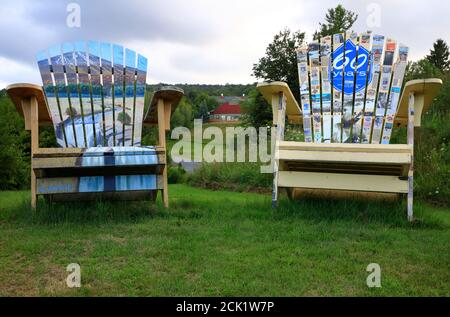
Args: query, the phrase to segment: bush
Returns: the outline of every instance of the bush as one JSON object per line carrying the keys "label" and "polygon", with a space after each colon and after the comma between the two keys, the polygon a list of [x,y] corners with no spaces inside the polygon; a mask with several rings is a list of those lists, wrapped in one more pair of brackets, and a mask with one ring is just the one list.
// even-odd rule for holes
{"label": "bush", "polygon": [[229,189],[237,191],[268,191],[271,187],[273,174],[262,174],[260,171],[260,164],[256,163],[203,163],[201,166],[188,176],[188,182],[190,185],[213,189]]}
{"label": "bush", "polygon": [[184,169],[179,166],[169,166],[168,171],[168,182],[169,184],[173,184],[184,183],[186,179],[185,175],[186,173]]}

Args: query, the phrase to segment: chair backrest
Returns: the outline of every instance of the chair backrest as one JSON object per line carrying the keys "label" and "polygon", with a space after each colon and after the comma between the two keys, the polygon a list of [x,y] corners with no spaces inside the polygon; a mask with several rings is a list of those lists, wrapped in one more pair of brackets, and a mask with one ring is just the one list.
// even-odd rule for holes
{"label": "chair backrest", "polygon": [[348,32],[324,37],[318,41],[303,45],[297,50],[298,67],[305,142],[326,143],[376,143],[389,144],[395,117],[397,110],[407,63],[408,49],[405,45],[399,45],[393,40],[367,32],[359,35],[354,32]]}
{"label": "chair backrest", "polygon": [[128,146],[141,145],[141,140],[147,67],[147,59],[133,51],[120,45],[90,41],[86,42],[81,41],[73,43],[65,43],[36,54],[49,109],[54,126],[58,144],[62,147]]}

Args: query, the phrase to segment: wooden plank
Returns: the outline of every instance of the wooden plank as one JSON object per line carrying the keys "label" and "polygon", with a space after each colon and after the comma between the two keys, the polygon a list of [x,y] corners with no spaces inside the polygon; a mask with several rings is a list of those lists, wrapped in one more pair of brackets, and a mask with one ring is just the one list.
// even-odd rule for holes
{"label": "wooden plank", "polygon": [[[116,175],[113,187],[109,187],[105,184],[105,180],[104,176],[91,176],[69,177],[39,178],[37,180],[37,194],[51,194],[84,193],[100,192],[131,191],[135,190],[139,191],[148,190],[155,190],[162,189],[162,175]],[[121,180],[129,181],[123,184],[122,185]],[[138,189],[130,189],[135,187]]]}
{"label": "wooden plank", "polygon": [[[297,60],[298,72],[300,88],[301,106],[303,114],[303,127],[305,142],[311,143],[313,141],[312,137],[311,116],[311,102],[310,98],[309,77],[308,54],[308,46],[303,43],[297,51]],[[276,122],[275,118],[273,122]]]}
{"label": "wooden plank", "polygon": [[394,119],[397,112],[401,89],[403,84],[403,78],[404,78],[407,66],[407,61],[409,49],[405,45],[400,45],[398,54],[397,61],[394,66],[392,83],[391,88],[389,99],[388,101],[386,114],[385,123],[382,135],[381,142],[383,144],[389,144],[394,124]]}
{"label": "wooden plank", "polygon": [[[124,115],[125,117],[123,122],[124,140],[124,146],[130,146],[134,144],[133,138],[134,136],[135,121],[136,115],[135,109],[136,101],[136,79],[137,63],[136,52],[127,48],[125,51],[125,94]],[[138,124],[142,125],[142,117],[141,119]]]}
{"label": "wooden plank", "polygon": [[[408,185],[407,206],[407,213],[409,221],[413,221],[413,207],[414,185],[414,154],[412,151],[411,156],[411,162],[410,167],[408,173]],[[408,144],[413,147],[414,143],[414,120],[415,114],[414,110],[415,98],[414,94],[411,91],[409,101],[409,115],[407,136],[408,140]]]}
{"label": "wooden plank", "polygon": [[373,35],[372,40],[371,58],[372,68],[372,79],[367,88],[366,98],[364,108],[364,118],[362,130],[361,142],[365,144],[370,143],[372,131],[374,113],[375,105],[381,74],[381,59],[383,55],[384,41],[385,40],[384,36],[378,35]]}
{"label": "wooden plank", "polygon": [[164,100],[159,98],[158,103],[158,122],[159,142],[159,146],[166,148],[166,139],[165,132],[166,134],[165,124],[164,113],[165,115],[164,106]]}
{"label": "wooden plank", "polygon": [[323,135],[323,143],[331,143],[332,127],[332,116],[331,118],[332,106],[331,93],[330,70],[332,69],[331,60],[332,59],[331,52],[332,39],[331,36],[327,36],[320,39],[320,48],[321,90],[322,115]]}
{"label": "wooden plank", "polygon": [[[76,148],[40,148],[35,152],[33,153],[33,157],[67,157],[74,156],[78,157],[83,155],[86,151],[86,149]],[[164,148],[159,146],[154,146],[156,147],[153,147],[156,153],[161,154],[165,153],[165,149]],[[135,149],[139,150],[139,147]]]}
{"label": "wooden plank", "polygon": [[339,89],[338,87],[343,87],[343,77],[344,68],[338,64],[342,62],[342,58],[344,57],[345,51],[342,52],[342,57],[340,57],[340,49],[344,44],[344,33],[338,34],[333,34],[333,70],[332,74],[333,88],[333,112],[332,135],[332,143],[340,143],[342,139],[342,115],[343,95],[342,88]]}
{"label": "wooden plank", "polygon": [[48,168],[34,169],[38,178],[67,177],[94,176],[105,176],[128,175],[156,174],[160,175],[163,172],[165,164],[159,164],[157,165],[139,165],[117,166],[93,167],[72,167],[52,168]]}
{"label": "wooden plank", "polygon": [[[61,121],[56,126],[56,134],[61,136],[60,130],[63,130],[67,143],[67,147],[77,147],[77,141],[75,135],[75,129],[73,121],[73,114],[66,84],[65,73],[65,67],[62,55],[61,46],[54,46],[49,49],[49,55],[54,82],[56,103],[58,104],[58,108],[60,112]],[[55,100],[49,101],[54,98],[46,97],[50,105]]]}
{"label": "wooden plank", "polygon": [[[31,124],[31,155],[39,149],[39,118],[37,98],[33,96],[28,100],[29,104]],[[32,209],[36,209],[37,198],[36,179],[36,173],[31,169],[31,205]]]}
{"label": "wooden plank", "polygon": [[114,111],[113,96],[112,71],[112,48],[110,43],[100,43],[101,57],[101,64],[102,92],[102,96],[103,102],[102,106],[104,126],[104,146],[115,146],[114,125],[114,119],[113,115]]}
{"label": "wooden plank", "polygon": [[403,144],[390,144],[386,145],[382,144],[350,144],[338,143],[323,145],[312,144],[303,142],[287,141],[283,141],[279,143],[279,150],[290,150],[313,151],[326,151],[347,152],[388,153],[411,153],[412,149],[411,145]]}
{"label": "wooden plank", "polygon": [[[140,155],[134,155],[134,157],[129,155],[123,155],[128,159],[129,163],[120,163],[119,160],[121,159],[120,155],[113,156],[117,163],[112,162],[108,164],[108,160],[104,160],[105,156],[99,156],[91,157],[87,156],[83,157],[82,156],[62,157],[34,157],[32,160],[32,165],[34,169],[70,168],[100,168],[109,166],[113,166],[117,167],[122,166],[144,166],[166,164],[165,153],[156,153],[158,154]],[[139,163],[145,159],[150,163]],[[155,163],[151,163],[153,157],[155,157]],[[84,165],[83,162],[89,162]],[[95,163],[97,159],[99,162]]]}
{"label": "wooden plank", "polygon": [[392,193],[366,192],[360,191],[331,190],[319,189],[294,188],[290,188],[292,193],[291,194],[292,199],[312,198],[317,199],[344,199],[353,200],[376,201],[392,201],[390,202],[398,201],[402,194]]}
{"label": "wooden plank", "polygon": [[50,115],[52,119],[56,137],[58,145],[62,147],[67,147],[68,145],[67,139],[65,133],[65,124],[58,97],[58,90],[56,85],[54,76],[52,76],[53,68],[51,64],[51,60],[48,51],[44,51],[37,54],[37,59],[43,83],[43,89],[44,89]]}
{"label": "wooden plank", "polygon": [[311,162],[283,161],[287,167],[282,170],[289,171],[303,171],[318,172],[337,173],[358,174],[381,175],[385,175],[404,176],[403,173],[404,168],[410,165],[388,165],[384,166],[368,164],[351,164],[327,163],[322,165],[318,164],[311,165]]}
{"label": "wooden plank", "polygon": [[344,68],[343,99],[343,107],[342,130],[342,143],[352,143],[351,135],[351,131],[353,118],[353,102],[355,90],[355,73],[351,66],[356,65],[357,53],[357,39],[358,35],[354,32],[348,31],[346,32],[345,49],[345,53],[344,57],[346,62],[343,66]]}
{"label": "wooden plank", "polygon": [[[136,83],[136,97],[134,115],[133,144],[136,146],[141,144],[142,134],[142,127],[144,120],[145,96],[146,83],[146,79],[148,63],[147,59],[141,55],[138,55],[137,58]],[[151,102],[149,109],[152,109],[152,104]],[[176,102],[176,106],[181,98]]]}
{"label": "wooden plank", "polygon": [[366,93],[366,88],[372,78],[370,70],[371,67],[370,58],[371,33],[367,32],[360,35],[357,54],[357,66],[355,70],[355,96],[353,112],[352,142],[353,143],[361,143],[361,131],[363,118],[364,104]]}
{"label": "wooden plank", "polygon": [[124,140],[123,129],[123,119],[120,114],[123,113],[125,100],[124,87],[124,50],[123,46],[119,45],[113,45],[113,101],[114,105],[113,110],[114,137],[114,143],[117,147],[123,145]]}
{"label": "wooden plank", "polygon": [[91,118],[94,131],[95,129],[95,133],[94,146],[99,146],[97,145],[103,146],[105,143],[103,131],[104,131],[103,110],[102,90],[103,88],[101,84],[101,64],[100,60],[101,52],[100,44],[94,41],[90,41],[87,43],[88,51],[89,74],[90,86],[90,102],[92,111],[91,114]]}
{"label": "wooden plank", "polygon": [[408,193],[408,182],[401,180],[395,176],[366,175],[330,173],[293,172],[284,171],[280,171],[279,174],[278,186],[283,187],[315,188],[322,189],[333,189],[359,191],[397,193]]}
{"label": "wooden plank", "polygon": [[320,64],[320,44],[317,42],[311,42],[308,46],[309,65],[310,71],[310,95],[311,99],[312,119],[313,134],[314,138],[314,143],[322,143],[323,141],[322,129],[321,112],[321,99]]}
{"label": "wooden plank", "polygon": [[379,88],[377,100],[376,104],[375,119],[374,125],[372,131],[372,139],[371,143],[375,143],[376,144],[380,143],[382,131],[385,119],[386,110],[389,98],[389,95],[392,77],[392,72],[395,52],[397,48],[397,43],[391,39],[386,39],[386,45],[384,55],[384,60],[381,75],[381,80]]}
{"label": "wooden plank", "polygon": [[75,133],[73,137],[76,141],[77,147],[86,147],[86,134],[85,127],[83,122],[84,118],[82,115],[81,100],[81,93],[77,78],[77,69],[74,54],[74,47],[73,43],[64,43],[62,46],[63,51],[63,55],[65,70],[68,88],[68,96],[70,99],[72,115],[72,121],[74,125]]}
{"label": "wooden plank", "polygon": [[92,103],[91,102],[91,84],[89,76],[88,51],[86,42],[80,41],[75,43],[75,49],[74,53],[76,65],[80,96],[81,116],[81,123],[84,127],[86,137],[84,147],[91,147],[96,145],[96,131],[95,122],[92,117],[94,112]]}
{"label": "wooden plank", "polygon": [[330,152],[316,151],[305,151],[283,150],[279,150],[279,160],[299,161],[326,162],[331,162],[366,163],[393,164],[397,164],[402,165],[411,163],[410,153],[378,153],[334,152],[330,156]]}
{"label": "wooden plank", "polygon": [[88,193],[70,193],[56,194],[42,195],[45,197],[51,197],[51,201],[56,202],[65,202],[72,201],[76,202],[83,201],[96,201],[100,200],[109,201],[139,201],[146,200],[155,201],[157,190],[152,190],[148,191],[130,191],[110,192]]}

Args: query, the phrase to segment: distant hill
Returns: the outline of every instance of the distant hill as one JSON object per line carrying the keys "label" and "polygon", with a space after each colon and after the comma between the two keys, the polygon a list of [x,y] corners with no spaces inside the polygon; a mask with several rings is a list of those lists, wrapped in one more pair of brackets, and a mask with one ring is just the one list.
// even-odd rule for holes
{"label": "distant hill", "polygon": [[147,85],[148,91],[154,91],[159,88],[163,86],[173,85],[183,89],[186,95],[188,95],[192,92],[203,92],[212,97],[221,96],[222,93],[225,96],[241,96],[244,94],[247,96],[250,91],[255,88],[256,84],[248,84],[244,85],[238,84],[213,85],[201,84],[170,84],[161,83],[154,85]]}

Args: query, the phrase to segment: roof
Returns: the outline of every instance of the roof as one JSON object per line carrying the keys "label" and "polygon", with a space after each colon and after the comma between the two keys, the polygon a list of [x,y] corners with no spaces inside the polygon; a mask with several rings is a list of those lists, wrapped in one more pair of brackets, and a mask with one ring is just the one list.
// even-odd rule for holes
{"label": "roof", "polygon": [[212,115],[221,114],[241,114],[241,109],[240,105],[232,104],[228,103],[224,103],[211,112]]}

